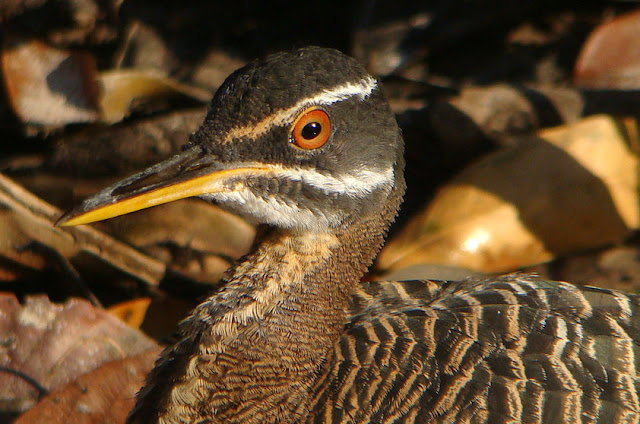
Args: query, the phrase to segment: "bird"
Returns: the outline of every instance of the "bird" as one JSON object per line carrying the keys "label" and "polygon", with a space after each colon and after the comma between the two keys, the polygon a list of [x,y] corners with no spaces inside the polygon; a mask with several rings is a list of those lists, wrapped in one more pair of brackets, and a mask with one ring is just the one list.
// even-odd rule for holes
{"label": "bird", "polygon": [[424,280],[365,282],[361,280],[373,262],[400,207],[405,190],[403,137],[379,83],[353,57],[329,48],[307,47],[265,56],[232,73],[214,95],[203,123],[179,154],[100,191],[61,217],[59,225],[81,225],[186,197],[199,196],[266,228],[258,243],[226,273],[224,285],[195,308],[178,326],[175,341],[164,349],[139,393],[127,423],[282,423],[640,423],[638,363],[640,335],[639,297],[621,292],[546,280],[534,275],[519,273],[453,282]]}

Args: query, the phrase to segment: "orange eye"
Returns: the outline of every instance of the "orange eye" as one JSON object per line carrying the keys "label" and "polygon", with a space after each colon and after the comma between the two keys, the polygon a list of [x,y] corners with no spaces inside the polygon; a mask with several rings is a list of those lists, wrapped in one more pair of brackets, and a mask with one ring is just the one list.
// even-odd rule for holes
{"label": "orange eye", "polygon": [[330,135],[331,130],[330,119],[327,113],[320,109],[314,108],[310,108],[297,118],[293,125],[292,138],[292,142],[297,146],[303,149],[315,149],[324,145],[327,141]]}

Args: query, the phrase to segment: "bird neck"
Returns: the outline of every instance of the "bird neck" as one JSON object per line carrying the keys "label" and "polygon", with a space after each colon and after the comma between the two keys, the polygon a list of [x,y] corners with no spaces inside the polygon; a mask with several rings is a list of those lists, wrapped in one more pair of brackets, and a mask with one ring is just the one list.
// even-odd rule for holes
{"label": "bird neck", "polygon": [[404,190],[404,184],[401,180],[382,204],[383,209],[359,216],[355,221],[336,230],[321,232],[303,232],[288,230],[275,230],[265,236],[261,244],[229,273],[226,286],[197,307],[180,325],[180,341],[163,352],[139,397],[127,423],[170,422],[194,422],[206,417],[210,422],[241,423],[290,423],[303,421],[308,415],[313,396],[313,385],[327,362],[347,320],[347,309],[354,289],[381,247],[386,230],[396,213]]}
{"label": "bird neck", "polygon": [[380,217],[371,217],[354,223],[344,229],[320,232],[275,229],[264,237],[258,247],[230,272],[224,289],[209,298],[198,307],[192,316],[196,320],[210,323],[211,343],[210,350],[216,352],[250,348],[256,351],[255,355],[268,352],[269,346],[295,351],[298,358],[303,359],[303,353],[315,358],[323,356],[341,332],[345,323],[348,306],[355,287],[372,262],[384,240],[384,229]]}
{"label": "bird neck", "polygon": [[[275,230],[266,236],[258,247],[228,275],[228,283],[222,290],[202,303],[181,325],[182,334],[193,341],[195,350],[181,377],[177,378],[165,410],[169,414],[182,414],[189,410],[185,399],[202,396],[190,392],[201,381],[212,387],[213,398],[201,399],[209,412],[222,422],[243,423],[296,422],[308,414],[313,384],[347,321],[347,311],[354,289],[381,247],[386,230],[395,215],[402,194],[394,197],[383,213],[369,214],[338,230],[319,232],[304,232],[289,230]],[[245,407],[246,405],[262,405],[256,409]],[[203,361],[208,365],[204,368],[199,364]],[[183,348],[175,346],[176,353]]]}

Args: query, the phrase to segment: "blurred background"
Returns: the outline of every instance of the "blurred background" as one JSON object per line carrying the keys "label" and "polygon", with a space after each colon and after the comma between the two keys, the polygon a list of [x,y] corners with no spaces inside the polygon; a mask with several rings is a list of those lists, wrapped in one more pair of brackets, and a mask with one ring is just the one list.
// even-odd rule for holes
{"label": "blurred background", "polygon": [[[640,131],[640,3],[633,1],[508,1],[504,0],[267,2],[257,1],[0,0],[0,296],[0,422],[45,422],[42,417],[65,416],[61,422],[121,422],[131,404],[116,402],[102,392],[103,407],[92,405],[83,420],[68,415],[88,393],[69,389],[68,383],[109,386],[102,378],[125,368],[110,361],[136,357],[130,392],[135,393],[161,342],[202,295],[216,289],[224,270],[251,247],[256,229],[243,220],[202,201],[192,198],[89,226],[60,229],[53,225],[62,212],[107,184],[176,153],[201,123],[211,96],[229,74],[256,56],[313,44],[339,49],[359,59],[381,82],[405,136],[408,186],[405,205],[368,279],[454,279],[515,271],[536,272],[548,278],[637,292],[640,288]],[[55,403],[46,396],[51,390],[68,390],[55,399],[72,399]],[[116,378],[114,388],[127,386]]]}

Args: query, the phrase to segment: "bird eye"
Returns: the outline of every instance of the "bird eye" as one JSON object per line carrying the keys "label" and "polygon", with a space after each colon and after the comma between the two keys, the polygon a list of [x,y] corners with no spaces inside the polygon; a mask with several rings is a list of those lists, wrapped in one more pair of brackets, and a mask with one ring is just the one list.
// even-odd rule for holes
{"label": "bird eye", "polygon": [[291,140],[295,145],[303,149],[315,149],[324,145],[327,141],[330,135],[331,126],[328,114],[322,110],[314,107],[307,110],[297,118],[293,125]]}

